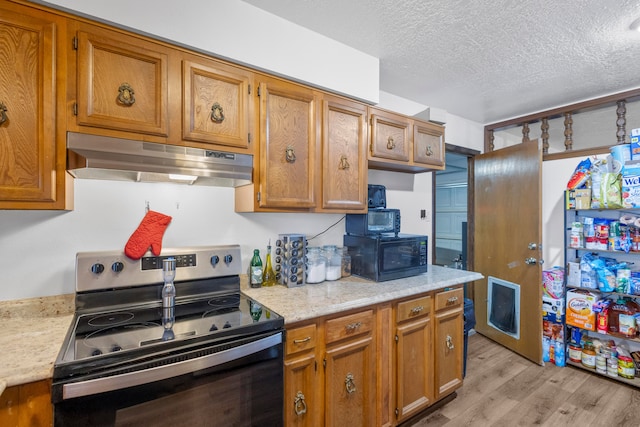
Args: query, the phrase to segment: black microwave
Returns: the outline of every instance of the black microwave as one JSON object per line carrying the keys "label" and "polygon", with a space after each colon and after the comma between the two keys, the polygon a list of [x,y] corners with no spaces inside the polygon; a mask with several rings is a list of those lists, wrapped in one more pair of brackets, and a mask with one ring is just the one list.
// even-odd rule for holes
{"label": "black microwave", "polygon": [[413,276],[427,272],[427,248],[428,236],[390,233],[384,233],[374,236],[344,235],[343,243],[348,249],[352,261],[351,270],[352,274],[377,282]]}
{"label": "black microwave", "polygon": [[396,209],[376,208],[378,209],[369,209],[368,214],[347,214],[346,219],[345,230],[347,234],[366,236],[377,235],[384,233],[390,233],[399,234],[401,225],[400,210]]}

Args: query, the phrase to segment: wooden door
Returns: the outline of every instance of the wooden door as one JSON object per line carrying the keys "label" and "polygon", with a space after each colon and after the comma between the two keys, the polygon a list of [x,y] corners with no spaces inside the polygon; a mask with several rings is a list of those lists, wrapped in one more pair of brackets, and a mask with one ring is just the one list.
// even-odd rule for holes
{"label": "wooden door", "polygon": [[185,140],[202,142],[242,148],[248,148],[250,135],[250,84],[252,76],[249,72],[202,59],[183,60],[183,114],[182,135]]}
{"label": "wooden door", "polygon": [[326,365],[325,378],[325,426],[329,427],[338,426],[370,426],[375,425],[375,400],[376,392],[375,379],[376,365],[373,338],[370,334],[357,339],[353,339],[334,344],[327,348],[325,361]]}
{"label": "wooden door", "polygon": [[83,30],[78,32],[78,79],[77,120],[80,125],[162,136],[168,136],[167,112],[168,104],[168,48],[133,37],[88,26],[82,26]]}
{"label": "wooden door", "polygon": [[299,86],[275,80],[268,80],[260,83],[260,177],[259,206],[266,208],[311,208],[316,206],[315,184],[317,175],[316,135],[317,129],[317,99],[313,91]]}
{"label": "wooden door", "polygon": [[379,110],[371,109],[371,157],[381,159],[387,159],[408,162],[410,153],[410,133],[411,122],[408,118],[395,114]]}
{"label": "wooden door", "polygon": [[432,169],[438,169],[443,170],[445,167],[445,154],[444,127],[432,123],[420,122],[415,122],[413,129],[413,137],[414,143],[413,162],[419,164],[428,166]]}
{"label": "wooden door", "polygon": [[285,386],[284,389],[284,408],[285,412],[284,417],[286,426],[307,427],[313,427],[317,425],[316,414],[320,412],[321,401],[317,396],[316,372],[315,353],[307,353],[299,357],[286,359],[284,365]]}
{"label": "wooden door", "polygon": [[[528,259],[539,260],[541,252],[541,170],[542,154],[538,141],[534,140],[474,157],[474,270],[483,274],[485,278],[474,283],[474,294],[477,331],[537,363],[542,363],[541,289],[542,269],[539,263],[528,264]],[[488,300],[487,282],[489,275],[519,286],[520,315],[518,320],[519,328],[519,339],[507,334],[489,325],[487,304]]]}
{"label": "wooden door", "polygon": [[365,105],[354,102],[326,96],[323,102],[322,166],[322,208],[353,212],[365,212],[367,208],[367,159],[366,146],[367,126],[366,122],[367,112]]}
{"label": "wooden door", "polygon": [[413,321],[398,325],[396,332],[396,399],[397,421],[401,422],[423,409],[432,403],[434,398],[434,370],[432,321],[430,315],[425,315]]}

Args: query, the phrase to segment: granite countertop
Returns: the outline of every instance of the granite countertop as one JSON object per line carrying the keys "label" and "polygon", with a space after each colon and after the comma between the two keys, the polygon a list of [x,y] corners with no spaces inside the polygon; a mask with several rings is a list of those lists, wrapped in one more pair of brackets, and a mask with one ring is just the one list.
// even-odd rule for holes
{"label": "granite countertop", "polygon": [[51,378],[54,363],[73,317],[74,303],[74,294],[66,294],[57,296],[8,301],[0,301],[0,320],[3,326],[0,332],[0,346],[3,350],[0,354],[0,394],[8,387]]}
{"label": "granite countertop", "polygon": [[272,287],[254,288],[249,288],[246,275],[241,277],[242,292],[249,297],[257,301],[270,310],[284,317],[286,325],[292,323],[332,314],[351,309],[360,308],[460,284],[482,279],[483,275],[479,273],[437,266],[429,265],[428,272],[412,277],[382,282],[375,282],[353,276],[336,281],[327,281],[317,284],[309,284],[294,288],[288,288],[282,285],[277,285]]}

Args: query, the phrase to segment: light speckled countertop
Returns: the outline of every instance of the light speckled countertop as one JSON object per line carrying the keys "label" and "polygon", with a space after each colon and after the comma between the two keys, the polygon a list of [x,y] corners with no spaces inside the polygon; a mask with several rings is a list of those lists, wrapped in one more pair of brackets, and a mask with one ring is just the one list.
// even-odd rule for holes
{"label": "light speckled countertop", "polygon": [[379,303],[402,298],[476,280],[482,279],[483,275],[479,273],[429,265],[428,272],[412,277],[382,282],[374,282],[354,276],[344,278],[338,281],[327,281],[317,284],[309,284],[294,288],[288,288],[282,285],[260,288],[249,288],[246,276],[242,277],[241,285],[243,293],[278,314],[284,317],[286,325],[292,323],[332,314],[351,309],[365,307]]}
{"label": "light speckled countertop", "polygon": [[0,332],[0,347],[2,351],[0,355],[0,394],[8,387],[51,378],[54,363],[73,317],[74,303],[74,294],[47,297],[43,297],[9,301],[0,301],[0,321],[2,325]]}

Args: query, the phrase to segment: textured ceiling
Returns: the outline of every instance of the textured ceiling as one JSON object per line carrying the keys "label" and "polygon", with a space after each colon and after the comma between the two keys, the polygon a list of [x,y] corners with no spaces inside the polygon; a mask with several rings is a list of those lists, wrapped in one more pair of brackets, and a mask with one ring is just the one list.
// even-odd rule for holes
{"label": "textured ceiling", "polygon": [[446,0],[243,0],[248,3],[380,59],[380,90],[484,124],[626,90],[640,87],[640,33],[629,31],[629,24],[640,16],[640,2],[627,0],[610,1],[594,0],[540,0],[532,1],[494,0],[490,1]]}

